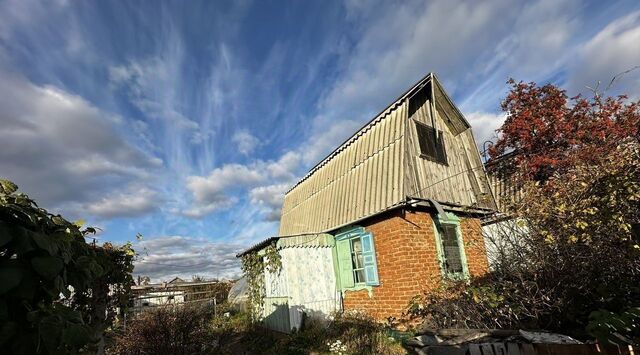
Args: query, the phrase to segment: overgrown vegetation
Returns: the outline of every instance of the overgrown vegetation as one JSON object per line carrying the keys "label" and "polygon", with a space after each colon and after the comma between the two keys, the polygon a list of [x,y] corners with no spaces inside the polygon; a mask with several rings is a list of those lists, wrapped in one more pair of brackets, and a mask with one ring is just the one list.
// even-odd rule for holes
{"label": "overgrown vegetation", "polygon": [[17,192],[18,187],[10,181],[0,180],[0,325],[0,353],[26,354],[73,353],[83,350],[94,352],[101,348],[103,331],[111,325],[117,306],[125,310],[129,302],[133,252],[129,245],[117,248],[108,243],[101,247],[88,244],[85,240],[86,236],[96,232],[93,228],[82,229],[80,223],[71,223],[60,216],[48,213],[27,196]]}
{"label": "overgrown vegetation", "polygon": [[337,314],[331,321],[322,321],[309,318],[302,330],[289,335],[270,331],[253,321],[249,313],[234,312],[223,303],[215,317],[210,308],[199,306],[176,305],[169,307],[159,307],[145,312],[131,323],[116,339],[116,344],[108,352],[116,354],[236,354],[240,353],[261,354],[391,354],[405,354],[406,352],[399,342],[390,337],[389,329],[377,323],[367,316],[359,313]]}
{"label": "overgrown vegetation", "polygon": [[115,354],[129,355],[148,354],[213,354],[217,348],[217,340],[210,324],[210,320],[213,316],[213,308],[197,305],[182,305],[171,307],[159,307],[144,312],[131,321],[126,330],[120,335],[116,337],[116,345],[109,351]]}
{"label": "overgrown vegetation", "polygon": [[[303,329],[288,335],[271,332],[253,323],[246,322],[250,319],[241,313],[224,322],[234,323],[234,329],[243,329],[240,333],[231,331],[225,334],[233,334],[227,339],[239,339],[250,353],[273,354],[307,354],[311,353],[326,354],[402,354],[406,353],[400,342],[391,337],[390,329],[376,322],[371,318],[363,313],[353,312],[335,314],[330,320],[322,320],[311,318],[306,321]],[[222,349],[228,351],[236,350],[234,347],[223,347]],[[243,320],[245,324],[237,326],[237,319]]]}
{"label": "overgrown vegetation", "polygon": [[502,173],[514,179],[514,185],[523,189],[523,198],[511,206],[510,212],[514,219],[491,237],[498,249],[495,271],[470,283],[444,283],[436,292],[417,298],[408,311],[411,316],[425,319],[430,327],[509,328],[544,329],[566,333],[582,338],[598,337],[603,342],[640,342],[640,247],[640,157],[639,148],[640,106],[636,103],[626,103],[625,98],[602,98],[597,95],[592,99],[574,98],[570,105],[565,92],[550,85],[539,87],[535,85],[511,82],[514,87],[502,106],[509,116],[500,131],[502,135],[492,151],[494,159],[506,151],[511,153]]}
{"label": "overgrown vegetation", "polygon": [[302,330],[288,335],[274,333],[258,327],[249,327],[247,332],[242,336],[247,342],[248,349],[251,353],[272,354],[307,354],[311,353],[326,354],[405,354],[406,352],[399,342],[393,339],[390,335],[389,329],[375,321],[364,313],[352,312],[334,314],[331,320],[325,321],[311,318],[306,321]]}
{"label": "overgrown vegetation", "polygon": [[241,268],[249,288],[249,297],[248,304],[253,321],[257,321],[262,317],[263,307],[263,300],[265,295],[264,274],[265,270],[275,273],[282,268],[281,257],[276,248],[275,243],[264,248],[262,253],[254,252],[248,253],[242,256],[241,261]]}

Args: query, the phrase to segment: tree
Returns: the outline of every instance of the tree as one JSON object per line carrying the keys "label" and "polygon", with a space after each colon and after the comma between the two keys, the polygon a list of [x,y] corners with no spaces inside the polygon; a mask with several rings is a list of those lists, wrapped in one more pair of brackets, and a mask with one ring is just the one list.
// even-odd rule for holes
{"label": "tree", "polygon": [[192,275],[192,282],[202,282],[206,281],[204,277],[197,275]]}
{"label": "tree", "polygon": [[511,90],[502,104],[502,108],[508,115],[499,131],[499,139],[489,151],[492,160],[506,153],[514,153],[508,168],[519,172],[523,177],[537,181],[545,181],[556,172],[563,173],[577,164],[597,163],[598,159],[611,153],[623,141],[630,139],[638,140],[640,125],[640,102],[628,102],[627,96],[603,97],[597,93],[591,99],[579,96],[568,98],[566,91],[551,84],[539,86],[534,83],[516,82],[512,79],[507,82],[511,85]]}
{"label": "tree", "polygon": [[502,105],[509,116],[501,128],[501,137],[490,153],[495,158],[511,151],[507,159],[503,158],[501,167],[517,178],[522,191],[522,199],[515,202],[509,211],[514,220],[505,224],[497,239],[509,248],[500,249],[495,270],[469,283],[444,283],[440,291],[419,296],[408,312],[413,316],[422,317],[434,327],[510,328],[543,329],[565,333],[581,338],[597,337],[603,341],[640,341],[640,153],[640,142],[638,132],[640,108],[637,102],[627,102],[623,97],[603,98],[597,95],[593,99],[576,98],[568,100],[563,90],[551,85],[539,86],[510,81],[512,89]]}
{"label": "tree", "polygon": [[148,276],[138,275],[137,278],[137,285],[148,285],[151,281],[150,277]]}
{"label": "tree", "polygon": [[108,243],[98,246],[86,243],[85,236],[96,232],[93,228],[82,228],[79,224],[71,223],[59,215],[52,215],[24,194],[17,192],[17,186],[11,182],[0,179],[0,353],[25,354],[76,353],[80,350],[96,349],[100,347],[103,331],[112,324],[116,308],[126,309],[130,299],[130,287],[133,282],[131,274],[133,268],[132,261],[134,253],[130,246],[116,247]]}

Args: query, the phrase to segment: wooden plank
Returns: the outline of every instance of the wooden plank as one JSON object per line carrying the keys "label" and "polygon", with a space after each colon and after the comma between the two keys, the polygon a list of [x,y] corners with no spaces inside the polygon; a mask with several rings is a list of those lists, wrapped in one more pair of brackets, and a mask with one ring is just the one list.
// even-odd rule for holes
{"label": "wooden plank", "polygon": [[537,353],[532,344],[520,344],[520,351],[521,355],[537,355]]}
{"label": "wooden plank", "polygon": [[519,347],[517,343],[506,343],[507,354],[510,355],[520,355],[520,352]]}
{"label": "wooden plank", "polygon": [[500,354],[495,354],[492,345],[489,343],[482,343],[484,344],[480,344],[480,348],[482,351],[483,355],[498,355]]}
{"label": "wooden plank", "polygon": [[479,344],[469,344],[469,355],[483,355]]}
{"label": "wooden plank", "polygon": [[495,355],[507,355],[507,349],[504,343],[492,343]]}

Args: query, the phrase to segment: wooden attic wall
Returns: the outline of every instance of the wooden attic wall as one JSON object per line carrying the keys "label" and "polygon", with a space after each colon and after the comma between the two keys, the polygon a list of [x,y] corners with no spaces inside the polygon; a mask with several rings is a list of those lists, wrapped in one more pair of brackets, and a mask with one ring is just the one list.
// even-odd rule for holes
{"label": "wooden attic wall", "polygon": [[[411,116],[407,120],[407,132],[406,137],[404,189],[407,197],[430,198],[440,202],[466,206],[494,209],[493,200],[481,159],[474,140],[471,129],[466,122],[452,105],[437,83],[432,90],[436,100],[432,100],[431,83],[414,95],[414,107],[410,111]],[[421,157],[415,121],[431,126],[443,132],[448,164],[444,165]]]}
{"label": "wooden attic wall", "polygon": [[407,109],[406,101],[400,104],[391,106],[339,148],[336,153],[322,162],[319,167],[286,194],[283,206],[279,235],[287,235],[324,231],[376,213],[403,200],[404,196],[402,179],[404,132]]}
{"label": "wooden attic wall", "polygon": [[[374,214],[397,204],[407,197],[431,198],[443,203],[493,209],[494,203],[487,179],[470,127],[450,100],[433,75],[424,79],[417,85],[425,85],[417,94],[425,94],[418,107],[412,108],[409,118],[409,99],[402,97],[343,144],[317,166],[285,195],[280,224],[279,236],[323,232]],[[431,126],[433,116],[437,130],[443,131],[449,164],[445,166],[420,157],[414,119]],[[431,82],[435,83],[433,91],[436,100],[432,100]]]}

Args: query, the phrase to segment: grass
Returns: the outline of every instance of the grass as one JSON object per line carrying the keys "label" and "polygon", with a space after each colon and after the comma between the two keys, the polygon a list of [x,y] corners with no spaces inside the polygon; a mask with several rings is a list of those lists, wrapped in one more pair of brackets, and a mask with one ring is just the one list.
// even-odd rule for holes
{"label": "grass", "polygon": [[115,337],[115,345],[107,349],[110,354],[242,354],[246,353],[277,354],[406,354],[406,350],[391,335],[390,329],[374,321],[366,315],[357,313],[336,314],[328,322],[308,318],[303,329],[289,334],[275,333],[264,328],[259,324],[252,323],[247,313],[228,311],[223,304],[215,317],[206,307],[185,306],[172,308],[160,308],[146,312],[130,323],[126,331],[122,331]]}

